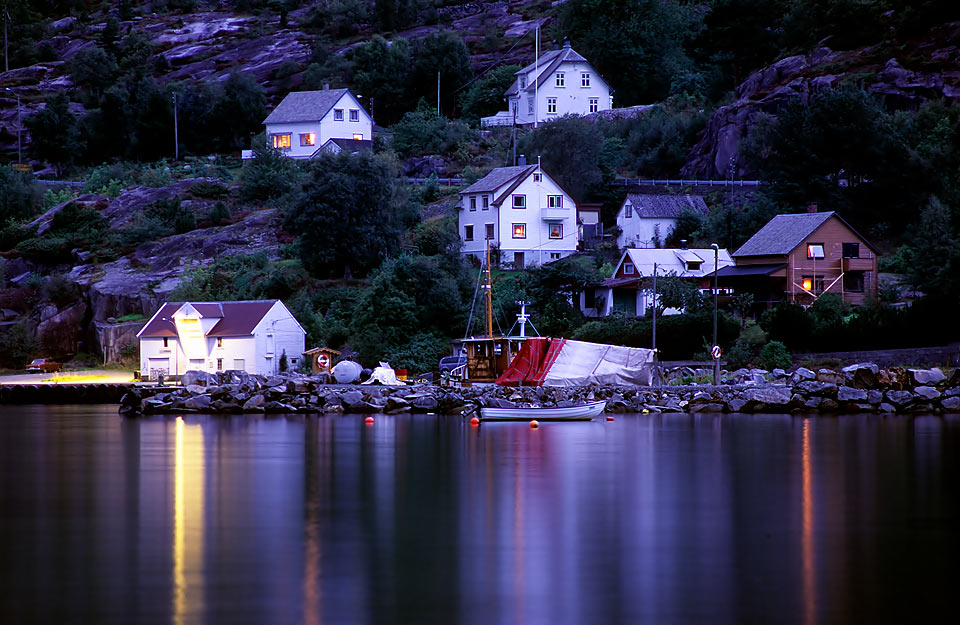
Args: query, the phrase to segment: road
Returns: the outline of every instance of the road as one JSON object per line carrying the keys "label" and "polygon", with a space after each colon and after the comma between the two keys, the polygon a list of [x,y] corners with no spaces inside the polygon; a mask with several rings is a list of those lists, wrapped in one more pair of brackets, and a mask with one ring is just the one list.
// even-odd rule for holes
{"label": "road", "polygon": [[64,371],[57,373],[16,374],[0,376],[0,384],[96,384],[119,383],[130,383],[134,381],[132,373],[124,371],[96,370],[77,370],[75,371]]}

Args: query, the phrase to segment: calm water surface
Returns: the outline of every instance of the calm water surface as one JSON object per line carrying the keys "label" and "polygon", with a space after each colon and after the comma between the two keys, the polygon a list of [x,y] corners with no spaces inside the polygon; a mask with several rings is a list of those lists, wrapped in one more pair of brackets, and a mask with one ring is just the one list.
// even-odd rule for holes
{"label": "calm water surface", "polygon": [[0,623],[456,624],[703,623],[960,623],[957,596],[960,569],[960,418],[859,416],[809,419],[780,416],[621,415],[613,422],[526,425],[497,422],[474,429],[457,418],[379,415],[370,427],[358,416],[119,418],[115,406],[0,407]]}

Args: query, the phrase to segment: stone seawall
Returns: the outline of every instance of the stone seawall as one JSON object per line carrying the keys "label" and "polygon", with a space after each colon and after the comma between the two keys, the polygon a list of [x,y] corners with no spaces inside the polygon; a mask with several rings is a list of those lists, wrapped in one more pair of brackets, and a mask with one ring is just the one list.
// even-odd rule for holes
{"label": "stone seawall", "polygon": [[790,374],[779,370],[772,373],[755,370],[743,373],[735,384],[644,387],[595,386],[568,388],[510,388],[491,385],[455,388],[430,385],[402,386],[346,386],[326,384],[323,379],[297,375],[262,377],[239,372],[209,373],[187,372],[180,388],[131,388],[121,399],[120,414],[131,415],[163,413],[377,413],[424,412],[451,415],[469,414],[481,407],[514,407],[520,405],[564,406],[596,399],[607,399],[607,412],[730,412],[840,413],[863,412],[913,414],[960,413],[960,371],[948,377],[939,369],[882,369],[870,363],[853,365],[838,371],[823,369],[816,372],[801,368]]}
{"label": "stone seawall", "polygon": [[135,387],[128,384],[2,384],[0,388],[0,404],[90,404],[119,403],[122,397]]}

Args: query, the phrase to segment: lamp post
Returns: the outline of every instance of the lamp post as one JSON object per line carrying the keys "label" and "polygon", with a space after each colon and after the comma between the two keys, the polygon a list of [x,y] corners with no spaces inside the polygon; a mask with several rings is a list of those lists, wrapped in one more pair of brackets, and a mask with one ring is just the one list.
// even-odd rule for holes
{"label": "lamp post", "polygon": [[717,243],[712,243],[710,247],[714,250],[715,256],[715,265],[713,291],[713,298],[714,302],[713,311],[713,349],[714,362],[713,385],[719,385],[720,373],[720,357],[716,350],[718,343],[718,275],[718,265],[719,247]]}
{"label": "lamp post", "polygon": [[173,105],[174,121],[174,132],[175,154],[175,161],[179,161],[179,151],[178,128],[178,103],[177,94],[175,91],[172,96]]}
{"label": "lamp post", "polygon": [[17,97],[17,131],[18,153],[18,164],[22,164],[22,150],[21,133],[22,125],[21,118],[22,112],[20,95],[12,90],[11,88],[6,88],[4,89]]}

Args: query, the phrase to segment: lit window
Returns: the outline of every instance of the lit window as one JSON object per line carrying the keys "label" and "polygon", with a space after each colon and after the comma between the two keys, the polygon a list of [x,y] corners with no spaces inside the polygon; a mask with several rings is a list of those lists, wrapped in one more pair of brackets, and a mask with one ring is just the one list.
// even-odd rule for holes
{"label": "lit window", "polygon": [[549,195],[547,199],[548,201],[548,208],[563,208],[563,195]]}
{"label": "lit window", "polygon": [[494,240],[494,224],[485,224],[485,235],[487,240]]}
{"label": "lit window", "polygon": [[588,72],[584,72],[582,73],[581,74],[581,86],[584,87],[590,87],[590,75]]}
{"label": "lit window", "polygon": [[464,241],[473,241],[474,231],[474,226],[470,225],[466,225],[464,232]]}
{"label": "lit window", "polygon": [[525,195],[513,195],[513,208],[518,209],[524,209],[526,205],[525,204]]}
{"label": "lit window", "polygon": [[632,205],[630,204],[625,204],[624,209],[624,217],[627,218],[632,218]]}
{"label": "lit window", "polygon": [[556,107],[557,102],[555,97],[548,97],[547,100],[547,114],[557,114],[557,105]]}
{"label": "lit window", "polygon": [[842,243],[843,258],[859,258],[859,243],[853,242],[855,243]]}
{"label": "lit window", "polygon": [[271,135],[271,139],[273,148],[278,149],[289,149],[291,146],[291,133],[286,133],[284,134],[277,134]]}
{"label": "lit window", "polygon": [[814,259],[820,258],[824,258],[824,247],[822,243],[818,243],[814,244],[807,244],[807,258]]}
{"label": "lit window", "polygon": [[223,338],[221,337],[217,337],[217,346],[218,348],[222,348],[223,346]]}
{"label": "lit window", "polygon": [[315,133],[302,133],[299,135],[300,141],[300,146],[311,146],[315,145]]}
{"label": "lit window", "polygon": [[470,206],[469,210],[472,211],[476,211],[477,207],[476,196],[471,196],[470,199]]}
{"label": "lit window", "polygon": [[801,285],[804,290],[808,291],[812,290],[813,284],[812,278],[806,276],[802,281]]}
{"label": "lit window", "polygon": [[526,239],[526,224],[522,223],[514,223],[512,226],[512,230],[513,238],[518,239]]}
{"label": "lit window", "polygon": [[562,224],[549,224],[549,239],[563,239],[563,229]]}
{"label": "lit window", "polygon": [[344,119],[344,110],[342,109],[334,109],[334,120],[337,121],[343,121]]}
{"label": "lit window", "polygon": [[555,83],[557,87],[563,87],[565,86],[565,82],[564,73],[562,72],[557,72],[556,75],[556,83]]}
{"label": "lit window", "polygon": [[594,113],[598,112],[598,98],[589,98],[589,112]]}
{"label": "lit window", "polygon": [[351,122],[359,122],[359,110],[357,109],[350,109],[349,114],[349,118]]}
{"label": "lit window", "polygon": [[626,262],[623,267],[623,271],[624,275],[633,275],[635,271],[634,265],[630,262]]}
{"label": "lit window", "polygon": [[542,180],[542,174],[538,172],[536,173],[534,173],[533,179],[534,177],[534,182],[541,182]]}
{"label": "lit window", "polygon": [[353,139],[357,141],[359,141],[363,140],[363,135],[358,133],[357,133],[353,135]]}
{"label": "lit window", "polygon": [[823,291],[825,286],[824,276],[820,275],[815,276],[804,276],[801,283],[802,288],[807,291],[818,293]]}
{"label": "lit window", "polygon": [[481,195],[482,203],[482,209],[484,210],[488,210],[489,208],[489,199],[487,195],[483,195],[482,197]]}

